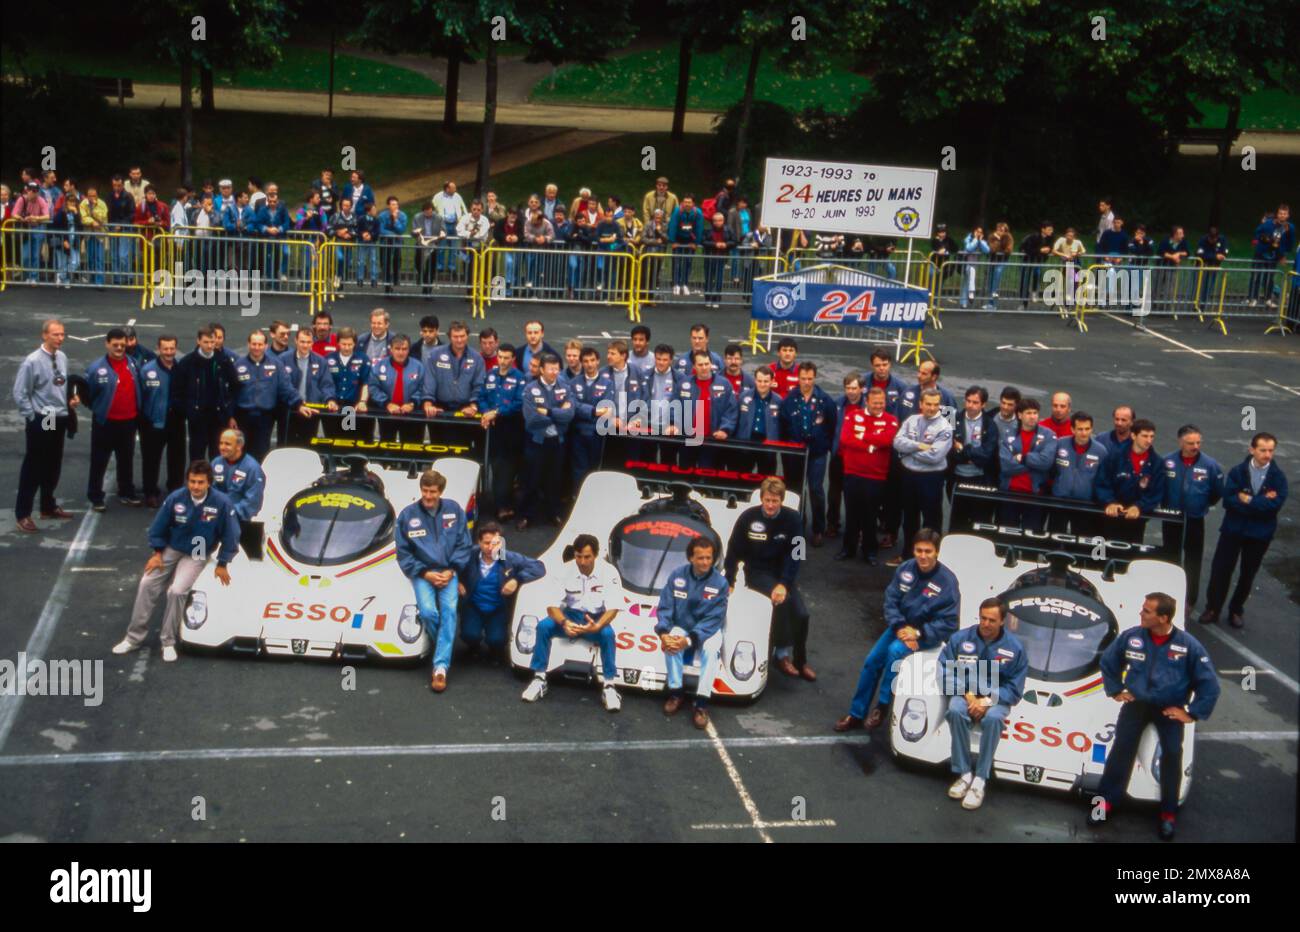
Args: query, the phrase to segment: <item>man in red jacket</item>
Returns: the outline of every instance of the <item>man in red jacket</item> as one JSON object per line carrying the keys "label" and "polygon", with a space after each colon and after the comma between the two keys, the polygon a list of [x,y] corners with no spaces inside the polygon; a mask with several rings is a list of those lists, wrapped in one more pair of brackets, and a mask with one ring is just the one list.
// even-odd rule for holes
{"label": "man in red jacket", "polygon": [[841,428],[839,447],[844,471],[845,525],[842,550],[834,559],[839,560],[851,559],[857,553],[858,537],[862,536],[864,560],[870,565],[877,565],[876,517],[884,497],[891,459],[892,443],[900,425],[897,418],[885,411],[886,395],[884,389],[873,387],[867,392],[866,411],[853,407],[846,408]]}
{"label": "man in red jacket", "polygon": [[770,364],[768,368],[772,371],[774,380],[773,389],[783,400],[793,390],[798,388],[798,372],[799,366],[797,358],[798,349],[796,341],[790,337],[783,337],[778,344],[778,360]]}

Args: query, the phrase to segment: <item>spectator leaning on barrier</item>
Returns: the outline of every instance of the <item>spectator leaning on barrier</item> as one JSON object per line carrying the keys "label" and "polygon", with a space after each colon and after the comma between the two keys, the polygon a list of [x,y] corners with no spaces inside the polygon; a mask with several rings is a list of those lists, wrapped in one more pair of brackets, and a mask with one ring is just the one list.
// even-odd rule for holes
{"label": "spectator leaning on barrier", "polygon": [[1044,220],[1040,223],[1038,232],[1029,234],[1021,241],[1020,248],[1023,265],[1021,271],[1020,294],[1023,309],[1027,309],[1031,303],[1039,300],[1045,264],[1052,253],[1053,247],[1054,227],[1051,221]]}
{"label": "spectator leaning on barrier", "polygon": [[[989,255],[991,266],[988,284],[989,296],[984,308],[990,310],[996,309],[1000,294],[1000,281],[1013,252],[1015,242],[1007,222],[1001,221],[996,224],[994,232],[988,237]],[[897,274],[891,270],[887,273],[892,279]],[[893,245],[891,240],[890,248],[892,252]]]}
{"label": "spectator leaning on barrier", "polygon": [[673,253],[672,264],[673,295],[689,295],[689,280],[692,257],[703,240],[704,232],[703,212],[696,208],[693,196],[687,194],[671,212],[668,225],[668,240]]}
{"label": "spectator leaning on barrier", "polygon": [[1273,276],[1276,266],[1296,247],[1295,228],[1289,219],[1290,213],[1289,205],[1284,203],[1279,205],[1272,217],[1265,219],[1256,229],[1253,237],[1254,247],[1253,262],[1254,270],[1251,276],[1248,294],[1248,304],[1253,307],[1263,295],[1268,307],[1275,307]]}
{"label": "spectator leaning on barrier", "polygon": [[1230,252],[1227,239],[1221,235],[1217,226],[1210,226],[1206,234],[1198,243],[1195,253],[1196,257],[1201,260],[1202,267],[1207,270],[1204,274],[1200,290],[1199,305],[1205,309],[1218,309],[1221,297],[1217,294],[1219,277],[1218,270]]}
{"label": "spectator leaning on barrier", "polygon": [[979,264],[990,251],[990,247],[984,236],[984,230],[982,226],[977,226],[965,238],[962,249],[965,278],[965,282],[960,301],[960,306],[964,309],[975,299],[978,268]]}

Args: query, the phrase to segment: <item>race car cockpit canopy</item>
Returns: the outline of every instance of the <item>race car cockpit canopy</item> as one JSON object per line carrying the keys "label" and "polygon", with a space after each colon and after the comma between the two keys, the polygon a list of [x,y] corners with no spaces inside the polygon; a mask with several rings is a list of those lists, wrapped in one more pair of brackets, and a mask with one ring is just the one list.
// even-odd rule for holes
{"label": "race car cockpit canopy", "polygon": [[372,475],[365,476],[327,475],[309,488],[290,498],[284,509],[280,539],[287,552],[302,562],[320,566],[336,565],[356,560],[392,542],[395,514],[383,492],[382,481]]}
{"label": "race car cockpit canopy", "polygon": [[646,502],[636,515],[625,518],[614,527],[609,541],[609,555],[626,588],[644,595],[657,595],[666,583],[672,572],[686,561],[686,548],[691,540],[703,536],[714,543],[715,562],[721,560],[722,542],[716,531],[709,525],[707,511],[675,489],[675,495]]}
{"label": "race car cockpit canopy", "polygon": [[1119,631],[1114,615],[1102,602],[1095,586],[1076,571],[1055,566],[1034,569],[1021,576],[1000,596],[1008,611],[1006,624],[1026,648],[1030,677],[1049,682],[1070,682],[1096,671],[1102,653]]}

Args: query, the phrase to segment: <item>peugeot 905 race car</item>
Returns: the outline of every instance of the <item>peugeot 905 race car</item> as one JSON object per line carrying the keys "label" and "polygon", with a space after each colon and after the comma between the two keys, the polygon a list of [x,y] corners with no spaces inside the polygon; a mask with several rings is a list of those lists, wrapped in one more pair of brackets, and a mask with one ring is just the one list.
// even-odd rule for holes
{"label": "peugeot 905 race car", "polygon": [[[414,662],[428,654],[432,647],[418,619],[411,585],[397,565],[394,531],[397,512],[419,498],[418,476],[410,465],[390,466],[349,455],[339,469],[332,454],[323,458],[311,449],[281,448],[270,453],[263,466],[267,478],[263,505],[254,522],[260,522],[260,546],[240,551],[228,566],[232,584],[224,586],[214,577],[215,563],[208,564],[190,593],[179,635],[186,649],[344,661]],[[443,496],[462,505],[471,516],[481,467],[469,458],[443,457],[431,463],[448,480]]]}
{"label": "peugeot 905 race car", "polygon": [[[1007,715],[992,770],[1001,779],[1065,790],[1096,791],[1113,738],[1120,705],[1104,693],[1099,659],[1119,632],[1137,625],[1145,595],[1158,591],[1172,595],[1179,604],[1173,623],[1182,627],[1185,574],[1175,554],[1165,554],[1161,546],[1100,538],[1095,535],[1030,531],[997,523],[991,508],[987,520],[975,520],[968,529],[955,529],[942,540],[940,560],[957,575],[961,593],[960,631],[978,623],[978,605],[989,596],[1000,596],[1008,610],[1006,624],[1026,648],[1029,668],[1022,700]],[[945,716],[947,708],[937,648],[912,654],[902,662],[895,684],[891,720],[891,749],[898,758],[941,765],[950,759],[951,737]],[[1149,725],[1142,737],[1127,793],[1136,800],[1159,800],[1160,752],[1155,729]],[[1180,799],[1190,790],[1194,751],[1195,724],[1188,724],[1185,732]],[[989,504],[1018,498],[1017,494],[959,485],[956,492]],[[1088,506],[1050,503],[1043,509],[1061,525],[1061,514],[1079,519]],[[1152,518],[1183,524],[1179,512],[1159,511]],[[980,726],[972,729],[972,754],[977,756]]]}
{"label": "peugeot 905 race car", "polygon": [[[593,534],[601,543],[600,559],[610,561],[621,579],[621,590],[607,597],[606,606],[620,610],[611,623],[616,631],[617,685],[630,689],[661,692],[666,686],[666,665],[655,628],[659,595],[674,570],[686,563],[685,550],[690,540],[702,536],[715,542],[716,565],[722,567],[725,545],[742,510],[759,503],[758,487],[765,475],[722,469],[695,469],[634,460],[616,464],[624,471],[600,470],[587,475],[568,520],[550,548],[540,556],[548,576],[520,587],[513,616],[510,644],[511,665],[521,673],[529,669],[539,620],[546,617],[548,606],[558,605],[562,594],[554,581],[563,566],[562,550],[580,533]],[[713,697],[755,700],[767,684],[772,606],[768,598],[745,587],[743,565],[728,603],[721,662],[712,686]],[[557,637],[552,643],[548,670],[572,679],[591,680],[600,670],[598,645],[584,640]],[[699,665],[686,665],[684,687],[693,691]],[[801,506],[798,495],[788,491],[785,504],[797,510]],[[654,495],[650,487],[666,488],[666,494]]]}

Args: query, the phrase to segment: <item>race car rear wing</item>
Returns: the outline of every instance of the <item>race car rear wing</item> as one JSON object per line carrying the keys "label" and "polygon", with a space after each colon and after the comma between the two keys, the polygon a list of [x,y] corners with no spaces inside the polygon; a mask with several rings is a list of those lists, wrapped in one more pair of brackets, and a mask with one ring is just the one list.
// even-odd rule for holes
{"label": "race car rear wing", "polygon": [[1095,503],[999,490],[993,486],[961,481],[954,487],[952,514],[959,516],[959,522],[949,521],[948,533],[969,533],[992,541],[997,555],[1006,557],[1009,565],[1025,555],[1041,556],[1053,553],[1068,553],[1076,565],[1101,570],[1108,577],[1125,569],[1134,558],[1160,559],[1181,566],[1186,523],[1182,511],[1160,507],[1135,519],[1105,516],[1104,509]]}
{"label": "race car rear wing", "polygon": [[685,483],[700,493],[739,502],[745,502],[769,475],[783,478],[788,489],[797,493],[804,503],[808,453],[804,444],[779,442],[758,442],[729,439],[722,441],[659,435],[627,436],[603,437],[600,469],[621,471],[632,475],[643,490],[662,492],[674,484]]}
{"label": "race car rear wing", "polygon": [[[370,461],[393,463],[417,468],[438,458],[450,456],[468,458],[490,470],[490,430],[484,428],[477,417],[458,414],[393,416],[384,414],[329,412],[323,404],[309,404],[325,424],[325,436],[310,439],[310,448],[320,454],[331,469],[339,458],[360,455]],[[414,426],[427,430],[429,441],[394,441],[374,440],[368,424],[379,421],[381,428],[386,424],[400,424],[409,430]]]}

